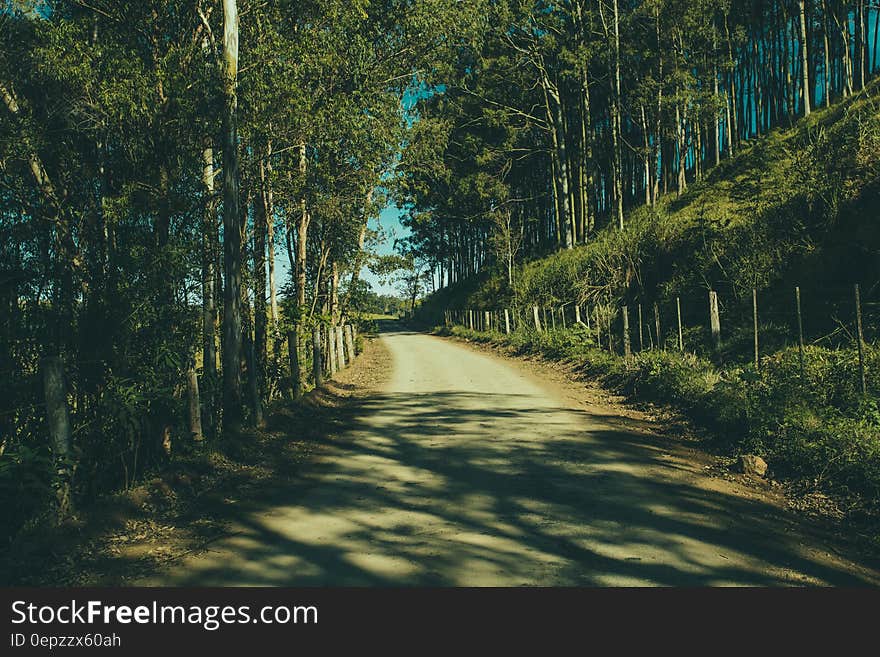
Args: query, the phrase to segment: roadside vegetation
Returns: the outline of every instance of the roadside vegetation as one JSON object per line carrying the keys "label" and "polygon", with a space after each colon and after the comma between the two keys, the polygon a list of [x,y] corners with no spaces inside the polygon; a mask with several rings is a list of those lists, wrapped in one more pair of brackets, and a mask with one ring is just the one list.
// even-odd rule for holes
{"label": "roadside vegetation", "polygon": [[856,382],[857,357],[853,349],[832,349],[810,345],[805,352],[805,373],[801,377],[798,350],[790,347],[765,359],[759,372],[750,365],[717,366],[708,359],[688,353],[655,350],[641,352],[626,358],[596,347],[595,333],[582,328],[542,332],[524,329],[507,334],[498,331],[480,332],[458,326],[440,331],[472,341],[505,347],[515,354],[534,354],[571,364],[577,372],[635,400],[671,405],[705,431],[719,449],[732,454],[754,453],[766,458],[773,476],[836,495],[861,511],[874,514],[880,511],[880,416],[877,401],[880,390],[880,349],[870,348],[867,353],[870,396],[863,397]]}

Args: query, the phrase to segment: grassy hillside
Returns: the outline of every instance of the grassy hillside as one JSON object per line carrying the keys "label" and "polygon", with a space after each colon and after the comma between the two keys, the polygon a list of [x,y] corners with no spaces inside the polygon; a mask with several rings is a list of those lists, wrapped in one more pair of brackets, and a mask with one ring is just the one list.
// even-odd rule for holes
{"label": "grassy hillside", "polygon": [[[655,208],[642,207],[628,215],[626,230],[601,230],[589,244],[522,264],[512,289],[499,271],[434,294],[421,307],[422,319],[440,324],[444,308],[519,309],[534,305],[555,308],[576,302],[599,314],[604,333],[601,342],[594,325],[572,327],[572,311],[568,305],[568,328],[538,332],[525,320],[512,335],[454,328],[459,335],[574,363],[581,371],[632,397],[675,405],[733,453],[755,452],[767,458],[775,475],[863,500],[875,512],[880,506],[880,352],[877,348],[880,259],[880,99],[874,99],[880,88],[876,83],[858,96],[748,145],[682,196],[666,195]],[[651,311],[655,302],[660,309],[664,350],[651,349],[622,358],[620,307],[628,304],[633,346],[638,353],[636,307],[643,306],[645,344],[656,339]],[[855,335],[853,284],[861,284],[866,338],[867,393],[862,395]],[[721,301],[723,350],[715,354],[709,338],[706,290],[717,290]],[[759,296],[760,368],[753,366],[752,288]],[[802,357],[798,346],[794,286],[801,287],[806,348]],[[676,297],[682,304],[685,351],[679,353],[674,323]]]}
{"label": "grassy hillside", "polygon": [[511,290],[500,271],[440,292],[423,304],[423,316],[436,321],[445,307],[482,308],[535,304],[553,306],[575,302],[612,305],[659,302],[663,316],[670,317],[676,295],[681,297],[686,326],[698,327],[706,323],[706,289],[718,290],[730,354],[736,353],[737,329],[751,325],[751,289],[757,287],[769,348],[775,351],[791,341],[790,326],[793,320],[793,289],[796,284],[803,290],[805,328],[811,341],[821,339],[852,315],[852,284],[860,283],[867,313],[866,328],[872,338],[879,318],[873,304],[880,298],[880,100],[877,82],[856,97],[818,112],[788,128],[741,146],[741,151],[679,197],[674,192],[663,196],[655,207],[640,207],[628,215],[624,232],[610,227],[598,232],[587,245],[522,264]]}

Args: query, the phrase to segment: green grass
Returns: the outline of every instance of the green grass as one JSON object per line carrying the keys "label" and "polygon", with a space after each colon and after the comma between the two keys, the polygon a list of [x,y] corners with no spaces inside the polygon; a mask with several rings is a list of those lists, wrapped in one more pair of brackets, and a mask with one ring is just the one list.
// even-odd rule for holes
{"label": "green grass", "polygon": [[653,207],[638,207],[628,214],[623,232],[609,226],[590,237],[587,244],[522,263],[517,269],[513,287],[508,286],[500,267],[433,295],[421,306],[421,316],[437,324],[446,308],[490,308],[571,303],[674,303],[675,297],[703,300],[707,288],[718,290],[735,326],[747,326],[751,319],[751,289],[757,288],[763,306],[775,312],[790,309],[795,284],[804,290],[806,304],[832,299],[835,307],[815,312],[806,325],[814,338],[834,330],[836,316],[851,302],[852,283],[861,282],[867,306],[880,301],[877,264],[880,250],[880,138],[880,102],[872,97],[880,91],[880,82],[875,82],[857,97],[813,113],[810,117],[741,146],[737,155],[710,171],[703,181],[691,184],[685,194],[668,193]]}

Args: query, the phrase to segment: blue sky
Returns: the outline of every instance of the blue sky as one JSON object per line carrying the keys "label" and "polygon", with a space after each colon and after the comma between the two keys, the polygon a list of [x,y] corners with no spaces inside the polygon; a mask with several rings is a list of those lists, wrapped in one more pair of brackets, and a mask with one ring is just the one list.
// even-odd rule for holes
{"label": "blue sky", "polygon": [[[402,225],[400,219],[407,211],[397,208],[393,201],[389,201],[388,205],[381,211],[379,217],[371,219],[368,225],[371,230],[381,229],[384,239],[382,243],[374,250],[380,255],[388,255],[394,253],[394,240],[408,236],[411,231]],[[414,108],[419,99],[427,97],[435,93],[442,93],[445,88],[442,84],[434,89],[430,89],[414,79],[413,84],[404,92],[401,105],[401,109],[408,127],[418,120],[418,115]],[[361,272],[361,279],[366,281],[372,285],[374,291],[380,294],[397,295],[394,285],[384,284],[364,266]]]}
{"label": "blue sky", "polygon": [[[387,255],[394,252],[394,240],[409,235],[409,230],[400,224],[400,217],[406,212],[397,208],[393,203],[389,203],[381,212],[378,218],[371,218],[368,225],[371,231],[381,227],[384,239],[375,251],[382,255]],[[287,280],[289,273],[288,259],[282,243],[276,243],[276,249],[275,258],[277,283],[280,288]],[[369,283],[375,292],[381,294],[398,295],[394,285],[387,284],[383,285],[365,266],[361,272],[361,278]]]}
{"label": "blue sky", "polygon": [[[381,212],[378,218],[371,219],[368,226],[374,230],[381,227],[384,239],[376,250],[381,255],[387,255],[394,252],[394,240],[408,235],[410,231],[400,224],[400,217],[406,212],[397,208],[395,204],[391,201]],[[371,273],[365,266],[361,273],[361,278],[371,284],[374,291],[380,294],[389,294],[396,295],[397,293],[393,285],[382,285],[378,278]]]}
{"label": "blue sky", "polygon": [[[378,217],[370,219],[368,225],[371,230],[381,229],[383,240],[374,250],[380,255],[388,255],[394,253],[394,241],[410,234],[409,230],[401,224],[400,218],[407,212],[398,208],[391,199]],[[442,93],[445,89],[444,84],[431,89],[414,79],[412,85],[403,94],[401,110],[408,127],[418,120],[418,115],[414,108],[419,99],[438,93]],[[383,283],[365,267],[361,271],[361,279],[369,283],[375,292],[380,294],[399,295],[393,284]],[[275,260],[278,285],[281,286],[287,279],[289,271],[288,259],[281,243],[276,245]]]}

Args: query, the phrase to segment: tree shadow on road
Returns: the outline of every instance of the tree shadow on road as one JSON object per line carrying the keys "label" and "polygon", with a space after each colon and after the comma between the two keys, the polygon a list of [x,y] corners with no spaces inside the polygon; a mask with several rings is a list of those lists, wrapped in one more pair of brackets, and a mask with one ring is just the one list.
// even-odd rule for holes
{"label": "tree shadow on road", "polygon": [[[582,411],[529,406],[529,399],[501,395],[438,392],[421,394],[377,394],[362,400],[343,414],[344,436],[331,444],[327,456],[308,470],[299,486],[265,490],[257,501],[228,509],[236,533],[227,543],[169,573],[162,583],[174,585],[285,585],[438,586],[500,582],[529,585],[767,585],[813,583],[854,586],[876,584],[875,572],[851,567],[824,551],[806,548],[823,544],[824,538],[791,513],[769,503],[705,488],[689,464],[668,457],[662,439],[632,432]],[[580,414],[582,429],[573,430],[570,414]]]}

